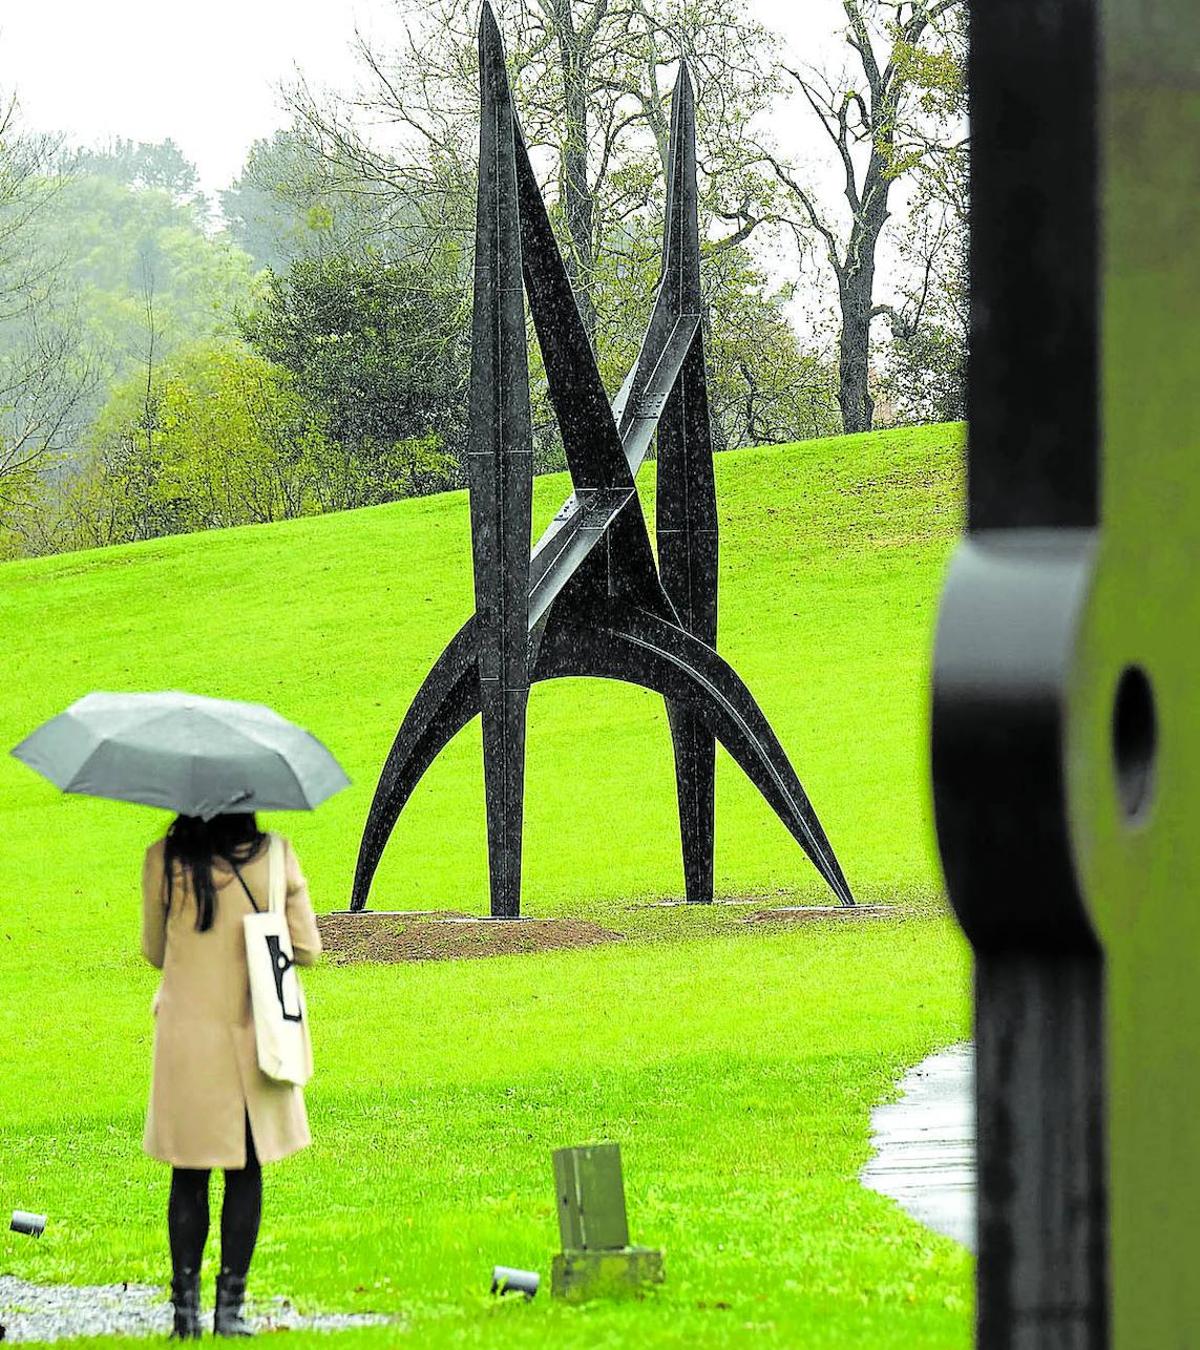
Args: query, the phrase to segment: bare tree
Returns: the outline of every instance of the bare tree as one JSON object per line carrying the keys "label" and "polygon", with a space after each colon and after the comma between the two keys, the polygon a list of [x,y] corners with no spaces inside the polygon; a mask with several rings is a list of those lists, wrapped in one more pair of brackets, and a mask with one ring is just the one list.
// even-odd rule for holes
{"label": "bare tree", "polygon": [[55,262],[30,247],[30,235],[38,217],[47,208],[62,179],[47,172],[60,149],[60,141],[50,136],[30,134],[21,130],[18,104],[15,94],[0,102],[0,323],[23,316],[39,303],[56,270]]}
{"label": "bare tree", "polygon": [[26,495],[40,471],[66,449],[76,433],[76,417],[95,380],[95,370],[83,351],[77,312],[63,280],[63,259],[48,255],[33,242],[39,216],[50,206],[63,178],[50,172],[60,145],[52,138],[22,132],[15,96],[0,103],[0,513],[6,516]]}
{"label": "bare tree", "polygon": [[850,223],[841,229],[792,167],[772,156],[769,160],[778,179],[800,208],[802,222],[817,234],[836,280],[841,324],[839,343],[839,400],[844,428],[848,433],[871,429],[875,405],[869,388],[871,322],[878,316],[898,317],[895,310],[875,303],[876,250],[890,214],[889,203],[895,183],[943,155],[963,152],[964,146],[946,137],[947,106],[941,90],[958,79],[956,46],[966,0],[841,0],[847,23],[844,34],[854,69],[834,78],[815,71],[788,70],[788,74],[823,129],[835,153]]}
{"label": "bare tree", "polygon": [[[696,84],[699,142],[706,219],[723,222],[720,234],[707,242],[710,253],[741,243],[770,216],[775,185],[766,173],[749,126],[770,103],[777,87],[771,34],[746,17],[738,0],[510,0],[500,5],[515,96],[527,139],[561,213],[568,269],[589,333],[595,335],[597,274],[609,247],[651,235],[632,224],[660,206],[659,192],[668,150],[670,88],[681,53],[687,56]],[[436,0],[426,5],[396,0],[403,36],[398,49],[384,52],[360,34],[357,45],[367,80],[348,103],[320,98],[302,84],[291,93],[292,110],[334,175],[342,165],[344,190],[354,197],[375,194],[382,226],[401,220],[411,238],[439,244],[450,231],[467,248],[472,227],[478,108],[476,42],[477,0]]]}
{"label": "bare tree", "polygon": [[[874,313],[883,315],[891,327],[891,343],[885,357],[886,371],[883,381],[896,416],[908,422],[958,420],[966,416],[966,368],[969,326],[969,143],[965,135],[940,138],[914,171],[915,186],[898,246],[905,281],[900,284],[897,304],[875,304]],[[933,77],[925,80],[921,100],[941,127],[967,127],[966,63],[968,43],[966,6],[961,6],[947,15],[946,41],[936,55],[925,55],[926,62],[937,62]]]}
{"label": "bare tree", "polygon": [[28,318],[21,347],[0,361],[0,512],[10,509],[24,494],[35,475],[70,443],[76,429],[75,414],[94,379],[94,371],[86,356],[81,354],[78,329],[65,319],[36,315]]}

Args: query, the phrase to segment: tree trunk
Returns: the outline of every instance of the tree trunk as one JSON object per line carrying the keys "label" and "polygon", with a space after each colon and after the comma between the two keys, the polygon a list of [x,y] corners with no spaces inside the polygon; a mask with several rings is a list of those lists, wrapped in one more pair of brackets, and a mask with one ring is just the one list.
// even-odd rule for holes
{"label": "tree trunk", "polygon": [[871,430],[874,404],[868,388],[870,337],[870,319],[872,304],[870,282],[863,283],[861,271],[839,286],[842,321],[839,348],[839,402],[844,431],[848,434]]}
{"label": "tree trunk", "polygon": [[876,252],[879,238],[888,217],[887,205],[890,186],[883,156],[877,151],[872,157],[866,173],[862,202],[853,223],[844,260],[837,270],[842,323],[839,347],[839,402],[844,430],[847,434],[872,430],[874,403],[869,391],[870,328],[874,305],[874,279]]}

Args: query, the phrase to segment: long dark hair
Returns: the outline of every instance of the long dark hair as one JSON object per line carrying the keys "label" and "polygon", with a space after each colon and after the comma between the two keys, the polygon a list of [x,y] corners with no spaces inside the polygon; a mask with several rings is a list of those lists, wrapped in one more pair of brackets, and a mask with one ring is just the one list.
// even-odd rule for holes
{"label": "long dark hair", "polygon": [[197,906],[197,931],[208,931],[212,926],[215,912],[216,896],[212,873],[213,860],[219,857],[235,864],[247,862],[257,852],[265,835],[259,830],[254,813],[228,813],[217,815],[207,822],[198,817],[178,815],[166,833],[164,864],[166,883],[166,909],[170,909],[176,863],[190,879]]}

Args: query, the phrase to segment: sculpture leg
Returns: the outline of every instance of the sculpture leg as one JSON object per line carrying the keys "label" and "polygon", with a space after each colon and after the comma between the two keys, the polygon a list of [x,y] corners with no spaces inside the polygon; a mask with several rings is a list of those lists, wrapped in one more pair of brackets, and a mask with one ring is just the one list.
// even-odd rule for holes
{"label": "sculpture leg", "polygon": [[478,640],[478,670],[483,719],[483,748],[492,915],[499,917],[519,914],[527,670],[532,484],[532,433],[527,362],[521,230],[516,165],[516,127],[500,36],[490,9],[485,6],[480,23],[481,114],[480,169],[477,210],[469,452],[468,461]]}
{"label": "sculpture leg", "polygon": [[744,683],[719,655],[680,628],[640,611],[614,608],[608,613],[575,623],[567,619],[550,625],[540,649],[535,679],[567,675],[590,675],[636,683],[695,710],[771,805],[843,905],[853,905],[853,897],[826,834],[773,730]]}
{"label": "sculpture leg", "polygon": [[361,841],[350,908],[356,911],[363,909],[382,853],[400,814],[420,778],[445,745],[480,711],[480,702],[475,631],[473,619],[460,630],[431,669],[406,714],[381,773]]}
{"label": "sculpture leg", "polygon": [[666,705],[673,744],[686,899],[690,903],[712,903],[714,892],[715,804],[715,759],[716,739],[700,714],[686,704],[668,701]]}
{"label": "sculpture leg", "polygon": [[486,688],[483,697],[484,770],[487,820],[491,911],[493,917],[516,918],[520,912],[526,711],[529,693],[528,687],[508,690],[497,687]]}
{"label": "sculpture leg", "polygon": [[[698,330],[675,387],[667,403],[659,429],[656,528],[662,584],[677,613],[681,627],[711,648],[716,645],[718,536],[711,440],[702,337]],[[687,705],[668,702],[667,708],[673,741],[686,893],[689,903],[712,902],[715,805],[715,741],[701,714]]]}
{"label": "sculpture leg", "polygon": [[[665,406],[658,430],[658,475],[656,501],[656,529],[661,583],[677,614],[680,627],[710,647],[716,647],[718,534],[711,434],[702,329],[698,326]],[[680,316],[702,313],[693,91],[685,63],[681,67],[672,102],[672,125],[661,295]],[[687,901],[707,904],[713,897],[715,739],[700,712],[684,703],[668,702],[667,708],[673,743]]]}

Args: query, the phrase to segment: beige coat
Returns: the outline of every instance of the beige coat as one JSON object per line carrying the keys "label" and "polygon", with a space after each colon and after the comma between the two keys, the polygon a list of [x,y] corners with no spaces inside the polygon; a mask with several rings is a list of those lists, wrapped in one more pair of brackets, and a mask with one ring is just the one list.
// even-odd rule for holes
{"label": "beige coat", "polygon": [[[155,1001],[154,1068],[143,1146],[152,1157],[185,1169],[238,1168],[246,1166],[245,1119],[248,1112],[256,1151],[262,1163],[281,1159],[311,1143],[302,1090],[267,1078],[258,1067],[242,919],[253,909],[234,873],[220,864],[214,867],[216,898],[213,926],[204,933],[196,931],[196,903],[189,885],[177,873],[169,915],[165,912],[164,840],[147,849],[143,873],[143,954],[164,975]],[[287,866],[286,914],[297,965],[313,965],[322,948],[306,883],[290,842],[284,841]],[[268,850],[264,843],[258,855],[240,868],[261,910],[268,907]]]}

